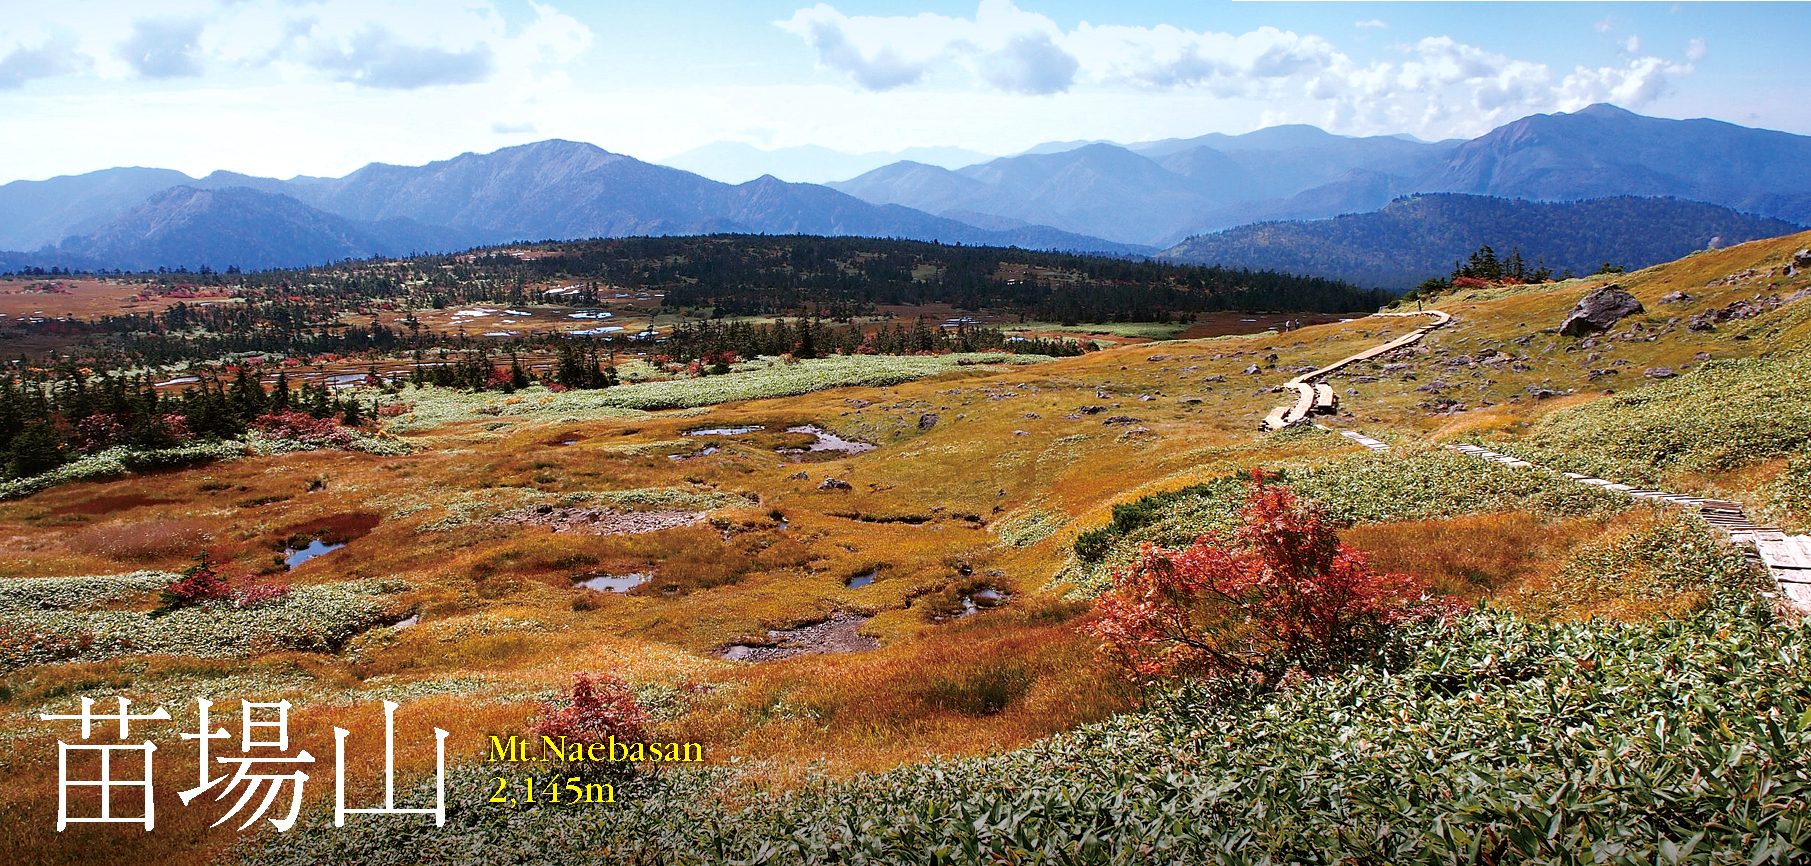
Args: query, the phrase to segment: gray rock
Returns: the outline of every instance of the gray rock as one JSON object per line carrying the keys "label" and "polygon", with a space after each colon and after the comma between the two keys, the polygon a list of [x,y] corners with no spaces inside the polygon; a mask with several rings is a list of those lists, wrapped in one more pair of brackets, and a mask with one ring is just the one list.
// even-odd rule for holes
{"label": "gray rock", "polygon": [[1801,268],[1806,268],[1811,267],[1811,248],[1806,249],[1802,249],[1794,253],[1792,265]]}
{"label": "gray rock", "polygon": [[1616,285],[1609,285],[1595,291],[1580,300],[1560,328],[1561,335],[1576,337],[1608,330],[1625,316],[1645,311],[1643,305],[1634,297]]}
{"label": "gray rock", "polygon": [[933,428],[940,422],[940,416],[935,413],[925,413],[919,417],[917,427],[921,430],[928,430]]}
{"label": "gray rock", "polygon": [[1672,369],[1666,367],[1648,368],[1644,373],[1647,378],[1662,379],[1666,379],[1675,377],[1679,374]]}
{"label": "gray rock", "polygon": [[827,478],[819,484],[817,489],[822,490],[839,490],[848,491],[853,489],[852,483],[844,480],[833,478]]}
{"label": "gray rock", "polygon": [[1675,304],[1686,303],[1692,300],[1692,296],[1682,291],[1675,291],[1664,296],[1659,299],[1661,303],[1668,304]]}

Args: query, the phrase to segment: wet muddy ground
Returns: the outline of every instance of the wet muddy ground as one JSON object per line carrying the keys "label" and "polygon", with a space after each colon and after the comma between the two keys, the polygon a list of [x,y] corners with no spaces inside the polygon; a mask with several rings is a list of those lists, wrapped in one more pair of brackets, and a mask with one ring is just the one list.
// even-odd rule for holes
{"label": "wet muddy ground", "polygon": [[870,618],[848,614],[836,614],[824,622],[782,630],[768,630],[767,641],[732,644],[721,653],[722,657],[731,660],[757,662],[775,661],[805,655],[851,653],[878,649],[880,644],[877,638],[859,634],[858,630]]}

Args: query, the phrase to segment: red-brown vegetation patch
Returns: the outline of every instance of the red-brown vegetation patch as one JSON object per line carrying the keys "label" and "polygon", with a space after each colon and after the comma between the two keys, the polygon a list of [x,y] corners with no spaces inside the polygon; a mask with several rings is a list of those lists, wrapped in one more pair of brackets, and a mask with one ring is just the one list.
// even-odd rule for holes
{"label": "red-brown vegetation patch", "polygon": [[318,539],[327,544],[345,544],[370,534],[381,521],[381,517],[375,514],[354,512],[339,514],[315,519],[284,531],[279,540],[286,546],[290,541],[301,540],[301,547],[313,540]]}
{"label": "red-brown vegetation patch", "polygon": [[189,519],[155,519],[142,521],[114,523],[84,529],[69,538],[65,545],[74,551],[123,562],[146,563],[191,556],[200,550],[210,537],[211,525],[205,521]]}
{"label": "red-brown vegetation patch", "polygon": [[98,515],[129,510],[135,508],[176,503],[178,500],[159,498],[140,492],[102,496],[76,503],[59,507],[52,511],[52,515]]}

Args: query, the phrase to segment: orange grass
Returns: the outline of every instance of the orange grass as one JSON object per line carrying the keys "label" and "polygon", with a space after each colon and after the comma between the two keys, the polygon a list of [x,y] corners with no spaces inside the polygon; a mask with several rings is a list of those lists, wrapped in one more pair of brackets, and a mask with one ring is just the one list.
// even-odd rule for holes
{"label": "orange grass", "polygon": [[1578,541],[1602,531],[1603,521],[1584,519],[1552,523],[1524,513],[1498,513],[1419,521],[1355,526],[1340,532],[1341,541],[1363,551],[1379,571],[1411,574],[1428,580],[1436,591],[1470,601],[1513,591],[1528,580],[1558,565]]}

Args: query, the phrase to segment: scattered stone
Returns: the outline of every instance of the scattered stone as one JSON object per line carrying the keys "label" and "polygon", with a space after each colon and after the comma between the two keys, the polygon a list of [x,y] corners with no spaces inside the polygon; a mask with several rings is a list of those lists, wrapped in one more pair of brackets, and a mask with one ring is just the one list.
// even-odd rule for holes
{"label": "scattered stone", "polygon": [[1644,373],[1647,378],[1662,379],[1674,378],[1679,374],[1672,369],[1666,367],[1648,368]]}
{"label": "scattered stone", "polygon": [[1259,375],[1262,371],[1258,365],[1254,364],[1244,369],[1242,372],[1247,375]]}
{"label": "scattered stone", "polygon": [[1077,411],[1079,414],[1086,415],[1098,414],[1107,410],[1107,406],[1087,405],[1078,408]]}
{"label": "scattered stone", "polygon": [[1646,310],[1639,301],[1617,285],[1612,284],[1599,289],[1581,299],[1560,327],[1561,335],[1579,337],[1587,334],[1606,331],[1623,317]]}
{"label": "scattered stone", "polygon": [[934,428],[940,420],[940,416],[935,413],[925,413],[920,416],[917,425],[920,430],[928,430]]}
{"label": "scattered stone", "polygon": [[1660,297],[1659,301],[1664,304],[1681,304],[1690,302],[1693,297],[1684,291],[1676,291]]}
{"label": "scattered stone", "polygon": [[1138,423],[1139,419],[1123,415],[1121,416],[1113,416],[1108,418],[1103,421],[1103,425],[1112,426],[1134,424]]}
{"label": "scattered stone", "polygon": [[802,470],[791,475],[787,476],[787,480],[810,480],[810,477],[807,471]]}
{"label": "scattered stone", "polygon": [[1038,413],[1025,413],[1022,417],[1025,419],[1034,420],[1042,419]]}
{"label": "scattered stone", "polygon": [[1018,436],[1026,436],[1030,435],[1027,431],[1021,430],[1015,430],[1013,435]]}
{"label": "scattered stone", "polygon": [[1559,392],[1544,388],[1531,386],[1527,391],[1535,400],[1542,400],[1560,396]]}
{"label": "scattered stone", "polygon": [[1148,394],[1142,394],[1138,396],[1137,400],[1141,402],[1148,402],[1158,399]]}
{"label": "scattered stone", "polygon": [[833,478],[827,478],[818,485],[818,490],[836,490],[849,491],[853,489],[852,483],[844,480]]}

